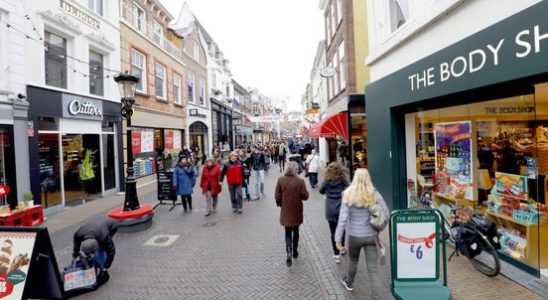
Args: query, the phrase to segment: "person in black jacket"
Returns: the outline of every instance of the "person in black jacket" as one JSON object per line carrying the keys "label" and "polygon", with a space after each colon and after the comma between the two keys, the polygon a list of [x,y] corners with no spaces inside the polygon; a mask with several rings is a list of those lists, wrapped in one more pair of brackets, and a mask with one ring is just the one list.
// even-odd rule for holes
{"label": "person in black jacket", "polygon": [[253,200],[259,200],[264,198],[264,173],[267,166],[265,154],[263,152],[263,147],[256,148],[258,147],[253,147],[253,152],[251,155],[250,164],[252,171],[252,176],[255,181],[255,192],[256,198]]}
{"label": "person in black jacket", "polygon": [[73,250],[72,257],[76,258],[82,254],[86,256],[90,255],[94,255],[95,263],[97,268],[103,271],[107,271],[112,264],[115,254],[115,246],[112,238],[116,233],[118,229],[118,222],[112,219],[103,216],[92,219],[83,225],[74,233],[73,240]]}
{"label": "person in black jacket", "polygon": [[[344,172],[340,164],[336,162],[333,162],[328,165],[325,175],[325,179],[320,188],[319,193],[326,195],[325,215],[330,227],[331,233],[331,240],[334,253],[333,257],[336,263],[341,263],[340,254],[344,254],[345,250],[341,251],[336,247],[335,238],[335,232],[339,217],[339,213],[342,201],[342,193],[349,185]],[[342,241],[344,247],[344,231]]]}

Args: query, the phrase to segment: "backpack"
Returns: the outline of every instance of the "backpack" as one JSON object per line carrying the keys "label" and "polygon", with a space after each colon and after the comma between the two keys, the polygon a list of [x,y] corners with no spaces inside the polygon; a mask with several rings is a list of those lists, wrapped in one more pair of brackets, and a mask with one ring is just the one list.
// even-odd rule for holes
{"label": "backpack", "polygon": [[369,211],[370,215],[369,223],[373,229],[374,229],[379,232],[383,230],[386,226],[387,224],[387,220],[383,209],[379,203],[379,200],[377,196],[377,203],[369,207]]}

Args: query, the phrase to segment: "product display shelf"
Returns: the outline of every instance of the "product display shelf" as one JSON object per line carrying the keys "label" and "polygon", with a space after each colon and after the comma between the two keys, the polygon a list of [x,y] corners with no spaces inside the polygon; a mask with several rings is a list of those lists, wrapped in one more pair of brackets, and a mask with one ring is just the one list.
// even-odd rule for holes
{"label": "product display shelf", "polygon": [[[517,230],[523,233],[527,242],[524,262],[533,267],[548,268],[548,217],[541,217],[538,223],[530,223],[530,224],[516,220],[511,217],[493,212],[488,211],[487,216],[491,218],[498,226]],[[540,266],[538,266],[539,262],[539,250],[541,254],[540,261]]]}
{"label": "product display shelf", "polygon": [[437,193],[435,194],[434,195],[434,199],[438,205],[438,206],[445,203],[446,204],[456,204],[457,206],[461,206],[470,208],[474,209],[475,205],[476,205],[478,201],[461,198],[455,198],[450,196]]}

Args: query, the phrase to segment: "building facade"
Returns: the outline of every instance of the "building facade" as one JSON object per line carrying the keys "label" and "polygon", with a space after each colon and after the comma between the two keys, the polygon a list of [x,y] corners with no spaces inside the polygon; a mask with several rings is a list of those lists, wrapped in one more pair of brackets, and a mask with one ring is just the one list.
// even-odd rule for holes
{"label": "building facade", "polygon": [[39,42],[32,38],[26,39],[24,54],[27,83],[27,97],[29,104],[28,119],[29,167],[31,187],[35,202],[41,203],[49,211],[80,203],[119,191],[122,174],[120,144],[120,97],[117,85],[111,78],[120,71],[119,11],[117,2],[89,1],[51,1],[34,2],[27,9],[32,26],[27,28],[27,32],[32,32],[35,27]]}
{"label": "building facade", "polygon": [[[141,78],[137,85],[135,98],[138,104],[134,107],[135,113],[132,119],[132,147],[134,159],[135,176],[140,177],[155,174],[157,161],[169,157],[174,158],[184,146],[187,124],[187,104],[184,97],[185,83],[189,80],[183,57],[183,39],[167,25],[174,19],[159,1],[141,0],[121,0],[120,5],[121,69]],[[169,164],[175,163],[173,158]]]}
{"label": "building facade", "polygon": [[[372,82],[366,89],[368,122],[371,126],[368,137],[371,147],[368,153],[370,160],[369,169],[377,187],[394,208],[413,207],[413,190],[423,190],[435,182],[434,199],[442,208],[455,204],[463,214],[482,214],[495,223],[501,235],[502,248],[499,252],[499,257],[536,276],[548,273],[548,231],[546,216],[548,156],[546,152],[548,121],[548,21],[548,1],[428,1],[420,3],[399,1],[367,1],[370,8],[370,54],[367,60],[370,66]],[[445,210],[446,217],[451,218],[451,212]],[[452,34],[440,36],[450,29]]]}
{"label": "building facade", "polygon": [[233,79],[232,84],[234,88],[234,104],[233,102],[234,114],[233,118],[234,126],[234,135],[235,145],[238,146],[242,145],[242,144],[251,142],[253,138],[253,125],[250,118],[252,115],[252,106],[250,93],[244,87],[234,80]]}
{"label": "building facade", "polygon": [[[0,2],[0,79],[0,128],[0,185],[4,191],[0,197],[0,204],[4,205],[9,203],[13,205],[19,201],[22,201],[24,193],[30,191],[30,183],[28,175],[29,167],[27,127],[28,129],[27,117],[29,104],[26,100],[26,81],[25,56],[21,55],[25,50],[25,36],[13,29],[8,28],[7,24],[23,32],[29,32],[32,28],[31,24],[22,17],[26,14],[25,10],[20,1],[9,0]],[[9,189],[9,193],[5,192]]]}
{"label": "building facade", "polygon": [[190,146],[198,146],[204,154],[209,155],[212,151],[212,147],[213,141],[212,137],[210,93],[209,89],[207,59],[207,46],[199,31],[199,23],[185,1],[178,17],[176,23],[170,26],[179,34],[185,38],[184,47],[183,60],[187,67],[186,86],[184,94],[188,104],[187,114],[189,129],[188,127],[187,142]]}

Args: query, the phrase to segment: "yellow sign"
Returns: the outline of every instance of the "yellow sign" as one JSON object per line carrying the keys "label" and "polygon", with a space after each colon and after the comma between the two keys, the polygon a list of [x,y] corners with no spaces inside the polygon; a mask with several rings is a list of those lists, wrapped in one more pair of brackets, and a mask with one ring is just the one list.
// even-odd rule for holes
{"label": "yellow sign", "polygon": [[72,5],[72,4],[68,3],[65,1],[61,0],[61,6],[65,12],[66,12],[81,20],[82,21],[87,24],[98,29],[99,29],[100,25],[100,22],[86,13]]}

